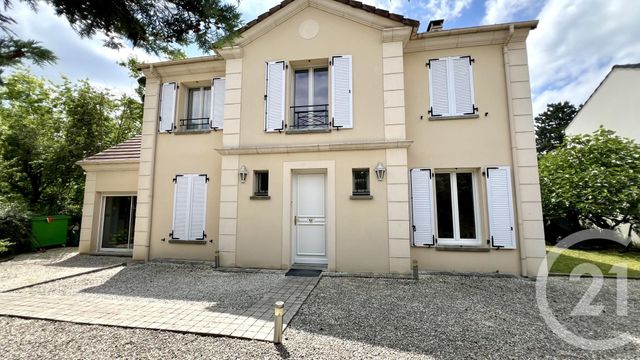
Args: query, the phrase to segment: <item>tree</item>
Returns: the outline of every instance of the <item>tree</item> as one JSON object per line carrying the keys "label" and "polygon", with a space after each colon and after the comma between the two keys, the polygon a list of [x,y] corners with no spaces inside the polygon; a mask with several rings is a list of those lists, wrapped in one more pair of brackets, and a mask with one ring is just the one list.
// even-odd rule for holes
{"label": "tree", "polygon": [[50,214],[63,212],[79,217],[81,213],[84,187],[84,172],[75,162],[127,139],[140,132],[142,116],[142,103],[127,95],[116,97],[107,91],[94,88],[86,80],[73,83],[65,79],[61,85],[54,85],[23,71],[18,71],[7,78],[5,87],[0,88],[0,175],[0,196],[25,204],[33,213]]}
{"label": "tree", "polygon": [[3,130],[0,136],[0,181],[4,190],[13,197],[33,207],[38,205],[44,192],[51,186],[51,178],[47,176],[48,172],[46,159],[56,150],[56,144],[62,133],[62,122],[54,102],[55,96],[51,88],[46,86],[44,80],[36,78],[24,72],[19,72],[9,76],[4,87],[0,88],[0,120]]}
{"label": "tree", "polygon": [[[121,48],[128,42],[134,47],[138,47],[150,53],[175,55],[181,46],[195,44],[203,51],[208,52],[216,45],[227,43],[237,35],[236,30],[240,25],[240,14],[236,5],[220,0],[202,0],[196,1],[174,0],[86,0],[82,1],[70,0],[44,0],[53,7],[58,15],[66,17],[73,28],[83,37],[92,37],[98,33],[106,34],[105,46],[113,48]],[[33,40],[22,41],[11,37],[4,37],[5,42],[0,42],[0,67],[13,66],[24,58],[39,63],[53,62],[55,58],[51,52],[41,47]],[[0,15],[0,28],[8,34],[8,25],[16,22],[6,15]],[[33,8],[37,10],[37,0],[22,0]],[[3,0],[5,12],[10,8],[12,0]]]}
{"label": "tree", "polygon": [[547,104],[547,110],[535,117],[535,122],[536,144],[538,154],[543,154],[556,148],[561,144],[564,138],[564,131],[567,125],[573,120],[579,109],[569,102],[555,103]]}
{"label": "tree", "polygon": [[568,137],[560,147],[541,156],[539,161],[542,201],[545,218],[549,221],[558,221],[566,218],[568,214],[575,213],[582,224],[603,229],[616,229],[620,224],[629,223],[636,231],[640,226],[640,146],[632,140],[616,136],[613,131],[606,130],[602,127],[592,134]]}
{"label": "tree", "polygon": [[[3,68],[14,67],[22,64],[24,60],[29,60],[39,66],[54,63],[57,59],[53,52],[39,45],[38,41],[30,40],[22,40],[14,38],[15,34],[9,28],[9,24],[16,24],[13,19],[5,15],[0,14],[0,29],[3,34],[0,38],[0,85],[3,85],[2,78]],[[5,0],[4,5],[5,12],[9,6],[8,0]]]}

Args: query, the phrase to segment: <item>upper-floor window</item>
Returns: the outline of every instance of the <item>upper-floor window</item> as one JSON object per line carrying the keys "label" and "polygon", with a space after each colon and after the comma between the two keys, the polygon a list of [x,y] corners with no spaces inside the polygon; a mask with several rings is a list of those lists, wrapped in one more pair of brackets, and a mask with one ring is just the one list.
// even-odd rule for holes
{"label": "upper-floor window", "polygon": [[329,120],[328,101],[328,67],[319,67],[299,70],[294,70],[294,94],[290,126],[296,129],[306,129],[327,128],[330,124]]}
{"label": "upper-floor window", "polygon": [[[197,86],[198,82],[192,83],[183,83],[179,86],[185,90],[178,91],[179,85],[175,82],[171,82],[163,83],[161,87],[159,111],[159,123],[158,130],[161,132],[170,132],[174,130],[186,131],[215,129],[223,129],[225,88],[225,78],[215,78],[211,80],[211,86]],[[178,109],[178,94],[180,94],[181,102],[180,110]]]}
{"label": "upper-floor window", "polygon": [[430,105],[429,113],[431,117],[452,116],[462,116],[473,115],[478,111],[475,105],[472,66],[473,59],[469,56],[459,56],[434,59],[430,59],[427,64],[429,69],[429,83]]}
{"label": "upper-floor window", "polygon": [[180,120],[180,130],[204,130],[209,129],[210,125],[211,109],[211,87],[201,87],[199,88],[189,88],[187,95],[187,106],[186,117]]}
{"label": "upper-floor window", "polygon": [[[295,61],[289,63],[283,60],[265,63],[265,132],[279,132],[289,128],[296,129],[353,128],[352,81],[352,59],[350,55],[334,56],[330,59],[322,59]],[[292,94],[287,98],[287,89],[291,89]],[[287,113],[287,104],[291,110]]]}

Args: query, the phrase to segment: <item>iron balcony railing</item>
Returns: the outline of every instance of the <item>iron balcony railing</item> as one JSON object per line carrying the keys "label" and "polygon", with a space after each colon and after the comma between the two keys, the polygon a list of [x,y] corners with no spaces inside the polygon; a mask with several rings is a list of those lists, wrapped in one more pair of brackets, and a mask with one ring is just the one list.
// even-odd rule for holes
{"label": "iron balcony railing", "polygon": [[179,120],[180,126],[180,130],[183,131],[210,130],[210,119],[207,117],[203,117],[201,118],[187,118]]}
{"label": "iron balcony railing", "polygon": [[328,104],[321,104],[317,105],[313,105],[291,106],[292,116],[292,123],[288,126],[293,129],[309,129],[328,128],[330,124],[328,110]]}

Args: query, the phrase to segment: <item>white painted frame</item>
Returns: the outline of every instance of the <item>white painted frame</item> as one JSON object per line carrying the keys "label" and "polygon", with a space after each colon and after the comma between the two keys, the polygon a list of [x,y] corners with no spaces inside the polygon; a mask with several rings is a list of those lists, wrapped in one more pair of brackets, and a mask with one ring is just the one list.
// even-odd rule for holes
{"label": "white painted frame", "polygon": [[[482,242],[480,218],[480,208],[479,203],[477,171],[474,169],[467,169],[445,170],[443,169],[434,171],[433,186],[434,225],[437,241],[436,245],[455,246],[480,246]],[[460,228],[458,207],[457,186],[454,175],[460,173],[471,173],[472,179],[474,206],[474,214],[476,239],[464,239],[460,238]],[[437,179],[436,174],[450,174],[451,197],[452,205],[452,213],[454,238],[442,238],[439,236],[437,202],[437,187],[436,183]]]}
{"label": "white painted frame", "polygon": [[286,270],[293,264],[292,251],[293,246],[292,241],[292,234],[293,230],[292,223],[293,219],[292,200],[292,178],[295,171],[307,171],[326,172],[326,192],[325,196],[326,200],[326,227],[327,255],[328,261],[327,265],[328,271],[336,271],[336,225],[335,216],[336,212],[335,208],[336,194],[335,167],[335,161],[331,160],[325,161],[305,161],[283,162],[283,175],[282,192],[283,196],[282,221],[282,255],[281,267]]}
{"label": "white painted frame", "polygon": [[[106,203],[106,197],[137,197],[137,193],[101,193],[100,218],[98,236],[96,240],[96,252],[101,253],[126,253],[124,254],[132,253],[133,249],[133,243],[135,237],[135,233],[131,235],[130,243],[132,246],[130,249],[106,248],[102,248],[102,240],[104,223],[104,219]],[[136,219],[135,215],[132,219],[132,214],[130,214],[130,225],[135,223]]]}

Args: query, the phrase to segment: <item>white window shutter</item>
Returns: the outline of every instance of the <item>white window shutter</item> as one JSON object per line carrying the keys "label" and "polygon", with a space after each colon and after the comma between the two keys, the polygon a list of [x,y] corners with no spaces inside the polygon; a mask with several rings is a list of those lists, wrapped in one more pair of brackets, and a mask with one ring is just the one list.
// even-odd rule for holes
{"label": "white window shutter", "polygon": [[225,89],[225,78],[214,78],[212,81],[211,110],[210,121],[212,129],[223,129],[224,113]]}
{"label": "white window shutter", "polygon": [[333,126],[339,128],[353,128],[353,115],[352,72],[352,57],[349,55],[337,56],[332,57],[331,85],[332,93],[331,105]]}
{"label": "white window shutter", "polygon": [[284,129],[285,110],[285,94],[286,74],[284,61],[266,62],[265,81],[265,94],[264,98],[265,104],[265,131],[270,132],[279,131]]}
{"label": "white window shutter", "polygon": [[159,117],[159,132],[169,131],[173,131],[175,120],[175,113],[177,86],[176,82],[170,82],[168,83],[163,83],[161,89],[161,95]]}
{"label": "white window shutter", "polygon": [[185,240],[189,240],[189,212],[191,206],[190,181],[190,177],[183,175],[177,175],[174,180],[175,184],[174,189],[173,216],[173,221],[171,238],[174,239]]}
{"label": "white window shutter", "polygon": [[416,246],[423,246],[434,245],[435,241],[433,200],[432,173],[431,169],[411,169],[411,196],[412,212],[413,244]]}
{"label": "white window shutter", "polygon": [[459,115],[463,115],[474,114],[474,104],[473,81],[471,62],[470,57],[455,57],[450,59],[453,76],[454,101],[453,104],[452,114]]}
{"label": "white window shutter", "polygon": [[191,192],[189,232],[189,240],[204,240],[205,236],[206,209],[207,189],[207,175],[191,175]]}
{"label": "white window shutter", "polygon": [[446,116],[451,115],[450,108],[450,97],[449,70],[449,63],[447,59],[431,59],[429,62],[429,88],[431,112],[431,116]]}
{"label": "white window shutter", "polygon": [[509,167],[498,167],[496,168],[487,168],[486,174],[487,178],[487,188],[488,208],[490,231],[490,235],[492,246],[510,249],[515,249],[516,245],[514,227],[513,201],[512,192],[511,174]]}

